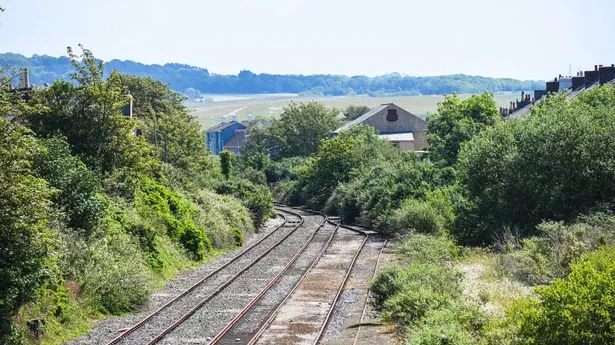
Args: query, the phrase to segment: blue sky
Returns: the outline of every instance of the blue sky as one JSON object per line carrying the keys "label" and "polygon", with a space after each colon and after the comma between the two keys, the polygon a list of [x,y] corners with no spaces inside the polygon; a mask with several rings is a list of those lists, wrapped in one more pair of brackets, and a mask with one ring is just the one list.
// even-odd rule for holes
{"label": "blue sky", "polygon": [[0,52],[16,52],[29,56],[33,54],[65,55],[65,46],[82,43],[102,59],[127,59],[147,63],[179,62],[204,67],[215,73],[234,74],[245,68],[258,73],[326,73],[371,76],[394,72],[410,75],[438,75],[460,73],[475,75],[529,79],[549,79],[561,73],[566,75],[571,64],[573,70],[592,68],[594,64],[615,64],[615,0],[524,0],[508,1],[486,0],[427,0],[421,1],[405,0],[227,0],[211,1],[107,0],[101,1],[77,0],[0,0],[0,6],[7,10],[0,14]]}

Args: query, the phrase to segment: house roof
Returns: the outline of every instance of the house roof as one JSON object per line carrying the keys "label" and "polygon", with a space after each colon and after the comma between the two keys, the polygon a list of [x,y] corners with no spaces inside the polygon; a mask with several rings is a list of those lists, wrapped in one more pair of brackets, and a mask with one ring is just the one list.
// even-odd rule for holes
{"label": "house roof", "polygon": [[239,124],[245,127],[246,126],[241,123],[236,121],[229,121],[231,122],[226,122],[220,123],[211,127],[208,130],[207,128],[207,132],[217,132],[222,130],[228,127],[233,124]]}
{"label": "house roof", "polygon": [[385,140],[392,141],[414,141],[414,137],[412,132],[407,132],[409,133],[401,133],[387,134],[383,134],[379,135],[380,138]]}
{"label": "house roof", "polygon": [[342,131],[346,130],[354,126],[363,122],[372,116],[378,113],[386,108],[391,105],[392,105],[392,103],[388,103],[386,104],[382,104],[373,108],[368,112],[349,122],[345,124],[341,127],[334,131],[333,133],[338,134]]}

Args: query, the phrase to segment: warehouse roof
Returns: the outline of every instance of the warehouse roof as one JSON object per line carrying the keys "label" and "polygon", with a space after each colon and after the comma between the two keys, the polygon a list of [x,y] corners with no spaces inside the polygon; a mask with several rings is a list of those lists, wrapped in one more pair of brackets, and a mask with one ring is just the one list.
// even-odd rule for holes
{"label": "warehouse roof", "polygon": [[346,130],[354,126],[363,122],[372,116],[378,113],[392,104],[393,103],[389,103],[387,104],[382,104],[378,106],[375,107],[368,112],[349,122],[345,124],[341,127],[334,131],[333,133],[338,134],[342,131]]}

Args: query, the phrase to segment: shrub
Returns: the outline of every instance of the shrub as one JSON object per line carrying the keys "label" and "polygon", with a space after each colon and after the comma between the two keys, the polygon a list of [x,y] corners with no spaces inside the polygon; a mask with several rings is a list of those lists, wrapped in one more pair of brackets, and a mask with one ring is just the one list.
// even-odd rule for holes
{"label": "shrub", "polygon": [[544,222],[538,225],[539,236],[521,240],[514,238],[507,240],[512,243],[502,245],[505,252],[496,258],[500,268],[505,273],[510,274],[518,280],[531,284],[549,284],[553,279],[565,277],[569,273],[570,263],[584,253],[596,249],[601,245],[615,243],[615,217],[610,213],[599,212],[586,215],[581,215],[573,224],[566,224],[562,222]]}
{"label": "shrub", "polygon": [[23,304],[33,299],[37,288],[48,277],[53,266],[58,225],[57,212],[52,206],[54,191],[45,181],[37,176],[34,170],[35,157],[42,152],[43,148],[36,140],[32,132],[21,125],[11,123],[0,116],[0,294],[0,343],[18,340],[19,336],[12,322],[12,318]]}
{"label": "shrub", "polygon": [[220,164],[222,175],[227,179],[231,178],[230,177],[232,166],[232,157],[230,152],[228,151],[222,151],[220,154]]}
{"label": "shrub", "polygon": [[554,281],[552,285],[537,289],[538,299],[535,303],[529,304],[521,313],[521,325],[519,331],[524,343],[533,344],[569,344],[573,345],[588,344],[610,344],[615,343],[615,284],[615,246],[609,246],[594,252],[585,254],[573,263],[570,274],[565,278]]}
{"label": "shrub", "polygon": [[106,218],[101,224],[106,228],[106,236],[87,241],[73,234],[67,234],[63,236],[62,261],[62,270],[67,279],[78,282],[81,288],[81,297],[98,312],[103,313],[118,314],[133,310],[145,301],[151,288],[152,278],[144,258],[137,243],[133,242],[129,236],[121,232],[121,224]]}
{"label": "shrub", "polygon": [[153,216],[158,220],[163,222],[166,230],[166,234],[172,239],[182,244],[193,256],[195,260],[202,260],[211,248],[211,243],[207,237],[204,228],[194,223],[197,217],[197,213],[193,205],[184,197],[180,194],[151,179],[143,179],[136,192],[135,201],[138,211],[147,216]]}
{"label": "shrub", "polygon": [[273,213],[273,198],[270,191],[264,186],[254,184],[246,180],[237,179],[233,179],[226,182],[220,183],[217,187],[217,192],[221,194],[231,195],[241,200],[250,213],[255,228],[258,229]]}
{"label": "shrub", "polygon": [[100,185],[100,181],[94,173],[76,156],[71,153],[69,145],[64,137],[58,136],[42,140],[42,143],[47,150],[37,158],[36,167],[38,172],[43,177],[58,191],[54,198],[54,202],[63,209],[67,217],[67,225],[70,227],[83,229],[89,232],[102,217],[106,204]]}
{"label": "shrub", "polygon": [[406,338],[406,343],[414,345],[451,344],[457,345],[476,344],[478,334],[486,323],[486,318],[482,312],[476,306],[457,301],[449,304],[442,308],[429,311],[415,326],[410,329]]}
{"label": "shrub", "polygon": [[574,101],[568,101],[564,95],[547,98],[540,105],[533,108],[532,114],[519,120],[502,122],[486,129],[463,146],[460,152],[458,168],[461,186],[465,189],[469,204],[474,207],[459,208],[458,216],[467,221],[458,223],[461,227],[456,227],[459,239],[466,243],[477,244],[492,242],[494,235],[506,226],[518,227],[522,233],[532,233],[536,225],[546,219],[557,221],[571,221],[579,214],[588,212],[599,205],[615,205],[615,164],[613,160],[615,156],[615,86],[605,85],[586,92]]}
{"label": "shrub", "polygon": [[444,233],[445,219],[436,212],[438,211],[426,202],[413,199],[406,199],[399,208],[394,211],[392,216],[391,227],[387,232],[399,233],[404,232],[411,232],[415,231],[421,233],[425,233],[434,235],[438,235]]}
{"label": "shrub", "polygon": [[459,296],[461,292],[459,284],[461,276],[458,272],[441,264],[427,263],[412,264],[405,268],[394,266],[386,268],[379,274],[372,286],[372,294],[375,306],[384,311],[385,318],[401,324],[408,324],[416,321],[424,315],[427,311],[438,307]]}
{"label": "shrub", "polygon": [[344,222],[352,222],[358,217],[360,221],[384,231],[391,226],[391,216],[394,210],[398,208],[403,200],[410,198],[421,200],[425,199],[429,190],[444,182],[440,173],[431,162],[420,159],[412,154],[402,154],[400,159],[378,161],[357,171],[349,182],[338,186],[329,200],[330,204],[329,208],[339,210]]}
{"label": "shrub", "polygon": [[451,262],[459,256],[459,249],[452,240],[442,236],[438,237],[422,234],[414,234],[396,249],[404,262],[411,263],[427,263],[431,262],[438,263],[442,263]]}
{"label": "shrub", "polygon": [[278,161],[271,161],[265,166],[264,170],[267,180],[267,182],[272,183],[289,180],[294,180],[299,177],[296,171],[297,167],[306,162],[306,158],[302,157],[290,157],[288,158],[284,158]]}

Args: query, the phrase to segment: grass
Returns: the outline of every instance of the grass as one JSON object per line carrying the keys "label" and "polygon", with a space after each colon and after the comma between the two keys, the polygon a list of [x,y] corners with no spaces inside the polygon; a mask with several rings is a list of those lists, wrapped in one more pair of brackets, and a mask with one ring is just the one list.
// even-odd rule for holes
{"label": "grass", "polygon": [[[282,111],[283,107],[287,105],[290,101],[305,102],[313,100],[322,103],[327,106],[342,109],[351,104],[366,105],[372,107],[384,103],[394,103],[415,114],[424,116],[426,112],[434,112],[437,108],[437,103],[443,100],[444,96],[438,95],[399,96],[387,97],[353,96],[301,96],[289,94],[270,95],[244,95],[236,96],[222,95],[218,96],[214,95],[209,96],[215,101],[208,103],[187,102],[187,106],[192,109],[192,113],[205,129],[217,124],[222,116],[236,113],[238,120],[245,120],[250,115],[268,118],[276,118]],[[508,106],[510,102],[519,97],[519,92],[503,92],[494,94],[496,102],[499,106]],[[471,94],[461,94],[461,98],[467,98]]]}
{"label": "grass", "polygon": [[532,289],[528,287],[499,274],[496,267],[495,256],[496,254],[488,250],[477,248],[464,248],[463,255],[455,265],[458,270],[463,273],[462,287],[464,295],[475,303],[481,306],[481,309],[490,317],[496,318],[504,316],[505,311],[509,309],[515,301],[532,293]]}

